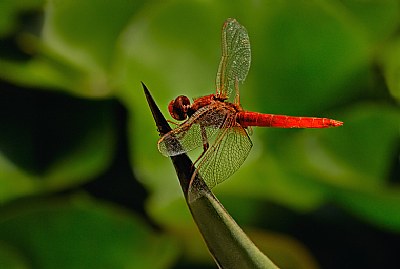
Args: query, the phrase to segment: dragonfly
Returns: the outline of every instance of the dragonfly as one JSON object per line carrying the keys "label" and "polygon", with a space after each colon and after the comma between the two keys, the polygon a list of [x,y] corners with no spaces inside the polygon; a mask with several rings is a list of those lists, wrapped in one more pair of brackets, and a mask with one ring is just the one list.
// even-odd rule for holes
{"label": "dragonfly", "polygon": [[[216,93],[196,98],[192,104],[187,96],[181,95],[169,103],[168,108],[170,114],[176,121],[184,121],[158,140],[158,149],[164,156],[173,156],[185,153],[203,147],[203,151],[194,163],[196,167],[193,173],[192,180],[198,172],[210,189],[229,178],[243,163],[249,154],[252,144],[249,134],[251,126],[266,127],[291,128],[324,128],[341,126],[343,122],[327,118],[309,117],[302,117],[259,113],[244,110],[240,105],[239,92],[239,84],[245,80],[250,68],[251,58],[251,53],[249,37],[246,29],[234,19],[230,18],[224,22],[222,29],[222,55],[219,65],[216,78]],[[230,95],[235,91],[234,97]]]}

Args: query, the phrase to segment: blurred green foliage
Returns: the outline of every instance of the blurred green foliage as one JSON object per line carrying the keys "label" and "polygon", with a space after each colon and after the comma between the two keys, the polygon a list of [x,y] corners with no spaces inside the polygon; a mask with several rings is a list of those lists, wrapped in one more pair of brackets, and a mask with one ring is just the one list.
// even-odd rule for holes
{"label": "blurred green foliage", "polygon": [[[252,50],[252,65],[247,80],[241,87],[241,102],[245,109],[269,113],[328,117],[344,121],[344,127],[326,130],[301,130],[255,129],[252,138],[254,147],[247,161],[231,179],[214,190],[241,226],[259,228],[252,238],[283,268],[316,268],[330,263],[341,267],[339,258],[333,263],[323,257],[338,257],[335,247],[324,246],[330,254],[310,253],[300,241],[308,241],[305,237],[290,238],[287,234],[293,233],[294,216],[325,216],[341,210],[341,218],[329,217],[333,222],[328,231],[321,230],[320,244],[328,244],[328,233],[341,234],[342,230],[333,228],[357,225],[397,238],[400,231],[400,133],[400,4],[397,0],[251,1],[128,1],[2,0],[0,4],[0,248],[0,268],[178,268],[184,264],[213,267],[212,262],[190,216],[170,162],[157,152],[157,133],[142,92],[140,81],[145,82],[165,114],[168,102],[180,93],[194,98],[214,92],[214,81],[220,55],[220,29],[225,18],[233,17],[248,29]],[[142,195],[133,183],[127,188],[119,187],[121,177],[132,179],[131,170],[148,194],[140,212],[121,210],[118,197],[127,196],[133,199]],[[367,241],[359,258],[356,251],[352,257],[364,269],[374,262],[391,262],[385,255],[370,260],[365,253],[376,252],[377,244]],[[110,185],[103,186],[116,199],[106,206],[85,187],[107,178]],[[130,165],[118,162],[122,147],[129,151]],[[127,109],[127,118],[120,118],[115,111],[116,102]],[[106,172],[116,163],[128,169],[115,174]],[[121,138],[129,141],[121,146]],[[128,126],[121,129],[120,121]],[[318,227],[312,228],[317,235]]]}

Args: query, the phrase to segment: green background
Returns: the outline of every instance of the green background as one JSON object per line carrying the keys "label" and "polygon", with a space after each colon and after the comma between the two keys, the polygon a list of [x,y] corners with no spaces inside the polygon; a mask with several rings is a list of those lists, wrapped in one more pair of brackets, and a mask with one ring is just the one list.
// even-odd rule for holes
{"label": "green background", "polygon": [[145,83],[163,112],[168,116],[167,103],[180,94],[196,97],[212,93],[220,55],[220,30],[227,17],[235,18],[248,29],[252,51],[252,64],[246,82],[240,86],[242,106],[247,110],[279,114],[327,117],[344,121],[344,127],[318,130],[266,129],[254,128],[252,138],[254,146],[247,160],[231,178],[214,189],[217,197],[258,246],[281,268],[391,268],[397,259],[396,247],[400,242],[400,2],[395,0],[233,1],[153,1],[1,0],[0,5],[0,268],[216,268],[188,211],[171,162],[156,150],[158,135],[139,82]]}

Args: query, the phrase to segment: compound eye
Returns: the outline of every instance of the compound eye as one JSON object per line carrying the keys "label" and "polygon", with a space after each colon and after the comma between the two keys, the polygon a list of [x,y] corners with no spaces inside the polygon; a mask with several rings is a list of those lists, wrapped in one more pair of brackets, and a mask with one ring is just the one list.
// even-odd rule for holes
{"label": "compound eye", "polygon": [[190,106],[190,99],[183,95],[181,95],[176,98],[176,99],[171,101],[169,104],[168,109],[172,117],[177,120],[181,121],[186,119],[187,117],[187,112]]}

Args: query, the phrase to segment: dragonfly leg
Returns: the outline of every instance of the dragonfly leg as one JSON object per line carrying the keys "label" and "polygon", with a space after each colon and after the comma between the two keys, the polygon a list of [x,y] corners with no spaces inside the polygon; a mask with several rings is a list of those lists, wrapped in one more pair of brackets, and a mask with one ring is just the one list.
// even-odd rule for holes
{"label": "dragonfly leg", "polygon": [[204,155],[208,149],[209,148],[209,144],[207,141],[204,145],[203,143],[203,149],[204,149],[202,153],[201,154],[192,165],[191,169],[191,173],[192,175],[190,180],[190,184],[189,185],[191,186],[195,178],[198,173],[199,169],[194,166],[197,164],[197,163]]}
{"label": "dragonfly leg", "polygon": [[180,124],[171,120],[167,120],[167,122],[176,126],[179,126]]}
{"label": "dragonfly leg", "polygon": [[208,150],[209,146],[206,130],[204,127],[205,126],[200,125],[201,133],[203,144],[203,151],[193,164],[192,167],[193,172],[195,172],[194,170],[195,166],[199,160],[203,157],[207,150]]}

